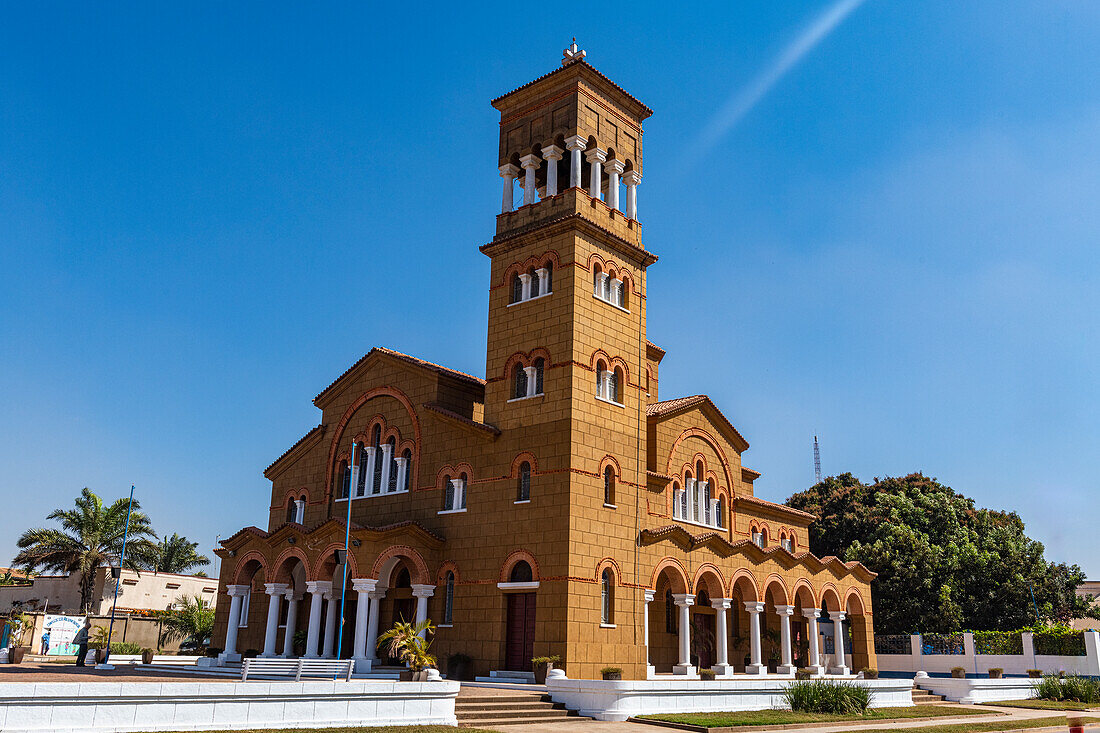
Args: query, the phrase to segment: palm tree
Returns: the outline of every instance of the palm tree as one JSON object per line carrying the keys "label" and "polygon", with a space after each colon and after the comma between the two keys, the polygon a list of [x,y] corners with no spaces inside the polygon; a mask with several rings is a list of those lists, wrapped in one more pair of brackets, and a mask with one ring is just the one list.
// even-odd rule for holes
{"label": "palm tree", "polygon": [[185,595],[177,599],[174,608],[163,612],[159,616],[163,625],[163,634],[164,640],[195,638],[201,643],[212,633],[215,619],[215,612],[199,595],[189,596]]}
{"label": "palm tree", "polygon": [[197,553],[198,542],[189,542],[186,537],[174,533],[170,536],[163,537],[160,544],[156,545],[156,556],[146,569],[156,572],[179,573],[185,573],[194,568],[208,565],[210,561],[208,557]]}
{"label": "palm tree", "polygon": [[[37,568],[66,573],[80,573],[81,609],[86,613],[90,608],[96,570],[121,554],[129,500],[119,499],[109,506],[87,487],[75,501],[76,509],[56,509],[46,518],[59,521],[63,529],[37,528],[26,530],[16,543],[20,551],[13,562],[29,570]],[[124,567],[137,571],[147,565],[157,547],[149,538],[155,538],[148,516],[139,511],[140,507],[135,499],[132,509]]]}

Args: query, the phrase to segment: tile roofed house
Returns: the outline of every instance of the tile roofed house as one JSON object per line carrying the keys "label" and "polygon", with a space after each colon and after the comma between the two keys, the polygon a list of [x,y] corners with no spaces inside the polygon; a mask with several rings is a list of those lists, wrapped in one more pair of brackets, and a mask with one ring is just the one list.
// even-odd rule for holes
{"label": "tile roofed house", "polygon": [[[527,673],[533,656],[561,654],[571,677],[595,677],[604,665],[621,666],[629,679],[674,673],[691,677],[707,666],[722,674],[790,672],[797,666],[875,667],[868,569],[807,552],[812,515],[754,497],[753,483],[761,474],[741,463],[750,444],[706,394],[660,401],[658,373],[666,351],[647,339],[647,272],[657,258],[643,248],[636,193],[643,174],[642,123],[651,110],[575,54],[561,67],[492,101],[501,114],[497,165],[504,183],[492,240],[479,248],[491,261],[485,379],[386,348],[373,348],[315,396],[319,423],[266,469],[272,485],[266,528],[248,527],[222,542],[220,589],[216,635],[228,662],[250,648],[266,656],[354,657],[360,670],[391,662],[375,648],[378,635],[398,619],[435,621],[433,652],[442,660],[459,653],[470,656],[477,675],[497,671]],[[850,636],[851,654],[824,653],[821,637]],[[347,598],[342,631],[336,609]],[[351,541],[345,567],[341,564],[346,534]]]}

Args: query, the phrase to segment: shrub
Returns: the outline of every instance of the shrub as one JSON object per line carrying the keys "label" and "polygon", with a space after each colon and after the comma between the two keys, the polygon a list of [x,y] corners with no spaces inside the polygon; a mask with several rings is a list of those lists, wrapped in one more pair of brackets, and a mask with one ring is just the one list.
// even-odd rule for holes
{"label": "shrub", "polygon": [[878,669],[872,668],[864,668],[860,671],[862,671],[865,679],[877,679],[879,675]]}
{"label": "shrub", "polygon": [[989,668],[988,671],[988,675],[990,679],[998,679],[1002,678],[1003,674],[1003,668]]}
{"label": "shrub", "polygon": [[951,674],[953,678],[966,678],[966,669],[962,667],[955,667],[951,669]]}
{"label": "shrub", "polygon": [[1042,670],[1036,669],[1028,669],[1027,672],[1029,678],[1041,678],[1043,675]]}
{"label": "shrub", "polygon": [[1034,697],[1041,699],[1056,701],[1072,701],[1091,704],[1100,702],[1100,680],[1073,675],[1062,677],[1047,674],[1034,683]]}
{"label": "shrub", "polygon": [[531,663],[536,666],[543,664],[553,664],[555,665],[561,662],[561,655],[551,655],[549,656],[543,656],[532,658]]}
{"label": "shrub", "polygon": [[791,682],[784,692],[784,700],[793,712],[847,714],[862,714],[869,708],[872,698],[872,693],[868,688],[848,683],[830,680],[809,680]]}
{"label": "shrub", "polygon": [[710,669],[701,669],[700,672],[700,676],[702,680],[707,681],[713,681],[715,678],[715,674],[714,670]]}
{"label": "shrub", "polygon": [[605,667],[600,670],[602,678],[606,680],[617,680],[621,679],[622,673],[622,669],[617,667]]}
{"label": "shrub", "polygon": [[138,644],[130,642],[111,642],[110,649],[111,654],[120,655],[140,655],[144,649]]}

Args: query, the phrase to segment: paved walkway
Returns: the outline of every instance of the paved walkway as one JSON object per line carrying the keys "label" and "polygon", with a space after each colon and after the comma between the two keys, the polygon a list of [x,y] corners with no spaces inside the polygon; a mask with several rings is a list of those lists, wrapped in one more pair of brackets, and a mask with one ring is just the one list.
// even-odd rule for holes
{"label": "paved walkway", "polygon": [[154,682],[191,681],[216,682],[238,682],[238,678],[191,674],[183,671],[179,673],[141,672],[141,665],[120,665],[113,670],[97,670],[93,667],[78,667],[74,664],[48,663],[23,663],[18,665],[10,664],[0,664],[0,682]]}

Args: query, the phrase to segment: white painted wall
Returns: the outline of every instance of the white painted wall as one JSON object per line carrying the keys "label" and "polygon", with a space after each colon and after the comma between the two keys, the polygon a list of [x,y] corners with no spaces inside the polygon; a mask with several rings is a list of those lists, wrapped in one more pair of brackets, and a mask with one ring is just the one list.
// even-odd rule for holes
{"label": "white painted wall", "polygon": [[877,654],[879,671],[915,673],[921,671],[932,673],[950,673],[954,667],[964,667],[968,674],[987,675],[989,668],[1002,668],[1005,674],[1026,674],[1028,669],[1040,669],[1047,673],[1062,672],[1095,676],[1100,675],[1100,632],[1090,631],[1084,633],[1086,655],[1082,656],[1053,656],[1035,655],[1032,634],[1022,633],[1022,655],[982,655],[974,653],[973,634],[964,633],[964,655],[921,655],[920,635],[915,635],[912,640],[913,654],[905,655]]}
{"label": "white painted wall", "polygon": [[934,678],[930,677],[916,680],[919,687],[935,694],[944,696],[945,700],[967,704],[973,704],[1002,701],[1027,699],[1033,697],[1033,687],[1035,680],[1024,678],[1006,678],[1002,679],[972,678],[961,679],[951,678]]}

